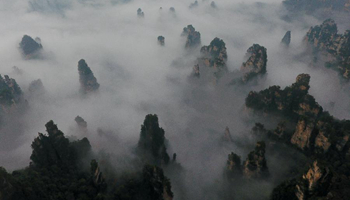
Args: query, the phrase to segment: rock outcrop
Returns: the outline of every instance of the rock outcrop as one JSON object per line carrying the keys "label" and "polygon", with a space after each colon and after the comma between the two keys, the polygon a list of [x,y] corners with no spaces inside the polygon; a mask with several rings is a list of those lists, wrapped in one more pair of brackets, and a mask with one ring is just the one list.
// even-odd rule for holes
{"label": "rock outcrop", "polygon": [[43,48],[41,44],[41,42],[40,38],[36,38],[35,40],[31,37],[27,35],[24,35],[19,45],[22,51],[22,52],[26,59],[36,58],[39,56],[40,52]]}
{"label": "rock outcrop", "polygon": [[288,47],[291,41],[291,31],[287,31],[283,38],[282,37],[281,43],[287,47]]}
{"label": "rock outcrop", "polygon": [[99,86],[100,86],[98,82],[90,68],[87,64],[84,59],[81,59],[78,63],[78,67],[80,86],[81,86],[80,89],[81,93],[85,94],[93,92],[98,90]]}
{"label": "rock outcrop", "polygon": [[310,28],[306,35],[304,40],[307,45],[309,49],[311,49],[315,57],[324,62],[325,62],[325,67],[334,69],[334,70],[338,71],[341,76],[346,80],[350,80],[350,30],[347,30],[343,35],[339,34],[336,23],[331,19],[326,19],[321,25]]}
{"label": "rock outcrop", "polygon": [[244,73],[243,78],[242,76],[241,80],[242,83],[246,83],[255,77],[259,76],[260,75],[264,75],[266,72],[267,56],[267,52],[266,48],[257,44],[252,45],[247,51],[247,53],[246,57],[248,57],[247,61],[243,63],[240,70]]}
{"label": "rock outcrop", "polygon": [[193,48],[199,46],[201,43],[201,36],[199,32],[195,30],[195,28],[191,25],[186,26],[188,27],[183,28],[182,36],[186,36],[187,37],[185,47],[188,48]]}
{"label": "rock outcrop", "polygon": [[162,46],[164,46],[165,42],[165,38],[162,36],[158,36],[157,41],[158,39],[158,44]]}
{"label": "rock outcrop", "polygon": [[269,176],[269,173],[265,157],[265,149],[266,147],[265,142],[257,142],[255,149],[255,150],[249,153],[247,158],[243,165],[243,173],[245,177],[250,178],[260,179],[261,178],[265,178]]}
{"label": "rock outcrop", "polygon": [[169,163],[170,159],[165,144],[165,130],[159,127],[158,116],[150,114],[145,117],[145,120],[141,126],[141,130],[140,137],[137,148],[138,149],[138,153],[141,157],[141,159],[148,163],[154,164],[158,166],[165,165]]}

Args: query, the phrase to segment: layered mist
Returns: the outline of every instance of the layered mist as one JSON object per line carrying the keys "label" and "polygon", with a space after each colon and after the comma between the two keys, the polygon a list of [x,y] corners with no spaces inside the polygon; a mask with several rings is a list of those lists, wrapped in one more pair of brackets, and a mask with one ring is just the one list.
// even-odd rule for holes
{"label": "layered mist", "polygon": [[[129,168],[140,136],[140,127],[147,114],[157,114],[160,125],[164,130],[169,156],[175,154],[184,171],[181,177],[170,169],[164,171],[171,181],[175,199],[221,199],[230,198],[225,189],[224,171],[229,153],[234,152],[244,161],[258,140],[250,131],[256,122],[263,122],[267,128],[275,128],[278,120],[250,118],[244,103],[249,91],[259,91],[274,85],[285,87],[293,84],[298,74],[306,73],[311,76],[309,92],[323,108],[336,118],[350,119],[350,101],[349,84],[342,81],[335,70],[309,65],[314,56],[307,54],[304,38],[310,27],[321,24],[323,20],[306,14],[294,20],[286,20],[287,11],[280,0],[269,0],[265,2],[217,0],[214,7],[209,0],[198,1],[198,6],[188,7],[194,2],[183,0],[174,1],[166,0],[63,0],[0,1],[0,75],[7,75],[16,80],[23,92],[27,105],[25,111],[20,113],[6,113],[0,132],[0,164],[10,172],[28,166],[32,152],[31,145],[38,132],[45,133],[45,124],[52,119],[67,137],[73,139],[87,137],[96,156],[100,151],[109,154],[112,165],[118,173]],[[267,74],[246,85],[230,85],[223,79],[214,84],[211,80],[194,78],[191,74],[197,59],[200,55],[200,47],[209,44],[216,36],[224,41],[227,49],[227,67],[230,74],[238,74],[241,66],[246,60],[247,49],[255,43],[267,48]],[[233,199],[267,199],[273,188],[281,182],[295,166],[304,164],[305,156],[293,149],[282,151],[267,148],[266,158],[271,176],[268,180],[243,183]],[[78,62],[84,58],[100,85],[97,92],[86,95],[80,93]],[[22,55],[19,45],[23,35],[40,38],[43,47],[40,58],[28,59]],[[184,27],[191,24],[201,35],[201,45],[192,49],[185,49],[186,37],[181,36]],[[44,89],[39,93],[30,91],[30,84],[40,78]],[[288,48],[281,46],[283,35],[290,30],[292,34],[291,42]],[[79,114],[87,123],[87,130],[81,131],[74,120]],[[228,143],[221,141],[227,126],[234,142]],[[340,32],[350,29],[350,23],[339,21],[338,26]],[[164,47],[157,43],[157,36],[165,36]],[[144,17],[137,16],[138,7],[144,12]],[[176,11],[169,11],[172,6]]]}

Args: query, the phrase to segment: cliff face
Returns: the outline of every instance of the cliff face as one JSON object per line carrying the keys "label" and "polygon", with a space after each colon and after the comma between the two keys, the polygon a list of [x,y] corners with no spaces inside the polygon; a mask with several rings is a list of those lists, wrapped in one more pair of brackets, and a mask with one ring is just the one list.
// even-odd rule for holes
{"label": "cliff face", "polygon": [[35,38],[37,39],[35,40],[29,36],[28,35],[24,35],[19,45],[22,51],[22,52],[26,58],[27,59],[36,58],[39,54],[43,47],[42,48],[41,42],[39,38]]}
{"label": "cliff face", "polygon": [[304,40],[308,47],[317,56],[322,60],[326,62],[325,66],[333,69],[338,71],[344,79],[349,80],[350,78],[350,30],[347,30],[343,35],[339,34],[336,23],[331,19],[326,19],[321,25],[310,28],[306,35]]}
{"label": "cliff face", "polygon": [[259,76],[257,75],[262,75],[266,73],[267,55],[267,51],[264,47],[257,44],[252,45],[247,51],[247,53],[246,57],[248,57],[247,61],[243,63],[240,70],[244,73],[243,77],[241,79],[242,83],[246,83],[253,78]]}
{"label": "cliff face", "polygon": [[201,43],[201,36],[199,32],[195,30],[195,29],[192,25],[188,25],[188,26],[183,28],[182,36],[186,36],[186,42],[185,47],[187,48],[191,48],[199,46]]}
{"label": "cliff face", "polygon": [[81,59],[78,63],[78,68],[80,85],[81,85],[80,91],[84,94],[90,93],[94,91],[97,91],[100,85],[99,84],[93,73],[90,68],[87,64],[84,59]]}

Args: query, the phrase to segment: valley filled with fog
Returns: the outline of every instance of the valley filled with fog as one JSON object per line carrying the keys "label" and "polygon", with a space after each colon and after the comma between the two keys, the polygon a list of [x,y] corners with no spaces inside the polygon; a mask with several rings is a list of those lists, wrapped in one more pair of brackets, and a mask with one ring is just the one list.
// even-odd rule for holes
{"label": "valley filled with fog", "polygon": [[[46,133],[45,124],[51,119],[71,142],[86,137],[91,145],[92,157],[98,161],[101,169],[115,170],[117,174],[142,168],[137,147],[140,137],[140,128],[147,114],[157,114],[160,126],[164,129],[166,151],[172,159],[176,152],[176,167],[159,165],[170,180],[174,199],[269,199],[274,188],[287,178],[293,178],[292,172],[313,162],[308,160],[313,154],[305,153],[286,144],[272,145],[263,137],[267,145],[265,154],[269,175],[267,179],[241,180],[241,183],[228,183],[224,176],[228,163],[228,156],[232,151],[244,161],[262,138],[251,132],[256,123],[262,123],[267,130],[273,130],[281,120],[285,120],[286,115],[254,114],[245,101],[252,90],[258,92],[275,85],[282,89],[295,83],[298,74],[310,74],[309,93],[323,109],[336,119],[345,120],[350,119],[350,96],[349,83],[335,70],[324,66],[327,60],[312,53],[305,38],[310,28],[321,24],[330,17],[335,20],[339,35],[350,29],[350,23],[344,19],[343,13],[333,12],[331,16],[303,14],[293,16],[280,0],[271,0],[262,2],[218,0],[213,3],[208,0],[194,2],[183,0],[176,1],[164,0],[66,0],[62,1],[50,0],[0,1],[0,61],[0,74],[15,79],[22,92],[22,102],[8,109],[2,104],[0,138],[0,164],[8,173],[27,167],[31,161],[32,143],[39,133]],[[218,78],[212,78],[210,70],[200,65],[201,47],[209,44],[216,37],[223,41],[227,52],[225,63],[225,74]],[[241,65],[250,57],[247,51],[254,43],[265,47],[267,56],[266,73],[255,76],[254,80],[239,84],[233,81],[244,74]],[[77,64],[81,59],[85,60],[99,84],[96,90],[83,93]],[[23,35],[40,38],[42,48],[37,56],[24,55],[20,46]],[[182,31],[190,24],[200,33],[200,44],[189,48],[185,46],[188,38]],[[286,46],[280,42],[287,31],[291,31],[291,42]],[[88,125],[82,129],[74,119],[79,115]],[[199,62],[201,77],[194,77],[193,68]],[[32,82],[39,79],[43,82],[40,90],[35,89]],[[229,130],[230,142],[224,139],[226,126]],[[157,36],[164,36],[164,45],[160,45]],[[294,132],[295,124],[291,123],[290,132]],[[143,15],[137,15],[138,8],[142,9]],[[233,193],[228,192],[230,187],[235,188]]]}

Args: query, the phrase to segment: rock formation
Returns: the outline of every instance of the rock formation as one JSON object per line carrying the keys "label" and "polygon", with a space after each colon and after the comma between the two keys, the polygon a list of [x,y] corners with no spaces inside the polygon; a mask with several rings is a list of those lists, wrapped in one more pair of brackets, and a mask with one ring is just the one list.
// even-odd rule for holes
{"label": "rock formation", "polygon": [[226,127],[223,138],[224,141],[233,142],[233,141],[230,131],[228,127]]}
{"label": "rock formation", "polygon": [[208,46],[203,46],[200,51],[202,55],[202,59],[204,63],[207,67],[212,67],[215,69],[223,70],[227,70],[226,62],[227,60],[227,55],[226,46],[223,40],[222,40],[218,38],[214,38]]}
{"label": "rock formation", "polygon": [[172,200],[173,198],[173,194],[171,190],[170,180],[166,178],[163,173],[163,170],[157,166],[145,165],[143,169],[143,181],[147,189],[148,187],[149,189],[150,199],[155,200]]}
{"label": "rock formation", "polygon": [[138,8],[137,12],[137,16],[140,17],[144,18],[142,17],[144,17],[144,13],[141,8]]}
{"label": "rock formation", "polygon": [[291,139],[291,143],[295,145],[299,148],[303,150],[309,149],[312,148],[313,142],[314,137],[315,139],[315,133],[314,131],[315,125],[313,121],[309,121],[305,119],[300,119],[297,124],[295,132],[292,137]]}
{"label": "rock formation", "polygon": [[191,48],[196,47],[201,44],[201,36],[199,32],[195,30],[195,28],[191,25],[186,26],[188,27],[183,28],[182,36],[186,36],[187,37],[185,47],[187,48]]}
{"label": "rock formation", "polygon": [[198,1],[196,0],[195,2],[190,4],[189,8],[191,9],[197,7],[198,7]]}
{"label": "rock formation", "polygon": [[336,23],[331,19],[326,19],[321,25],[313,27],[308,31],[304,40],[308,47],[313,53],[317,58],[325,62],[325,66],[333,69],[337,70],[344,79],[349,80],[350,78],[350,30],[347,30],[343,35],[339,34]]}
{"label": "rock formation", "polygon": [[[306,74],[302,74],[297,77],[296,82],[282,91],[278,86],[273,86],[258,93],[251,91],[246,99],[246,106],[255,111],[261,111],[267,114],[277,115],[282,116],[289,120],[290,123],[295,124],[295,128],[292,134],[283,134],[283,138],[286,139],[285,142],[292,144],[308,155],[333,155],[336,150],[338,155],[346,156],[346,148],[349,138],[349,133],[350,129],[348,125],[350,121],[344,120],[339,120],[330,115],[328,112],[324,112],[322,107],[318,104],[312,96],[308,94],[310,76]],[[283,127],[277,127],[275,131],[271,131],[276,135],[283,130]]]}
{"label": "rock formation", "polygon": [[316,161],[314,161],[312,165],[307,172],[307,173],[302,176],[302,181],[299,182],[296,186],[297,192],[296,190],[296,195],[298,199],[302,200],[314,195],[320,195],[316,193],[324,193],[327,189],[329,185],[330,181],[332,177],[330,170],[328,167],[320,167],[320,164]]}
{"label": "rock formation", "polygon": [[80,91],[84,94],[90,93],[94,91],[97,91],[100,85],[97,82],[97,80],[94,75],[90,68],[87,64],[84,59],[81,59],[78,63],[78,67],[80,84],[81,86]]}
{"label": "rock formation", "polygon": [[257,143],[254,151],[252,151],[248,154],[247,158],[243,164],[244,165],[242,165],[240,156],[232,152],[232,153],[228,155],[228,160],[226,164],[225,177],[230,181],[237,181],[237,179],[245,178],[246,179],[263,179],[268,177],[269,173],[265,157],[265,146],[266,148],[265,142],[262,141]]}
{"label": "rock formation", "polygon": [[87,128],[87,123],[82,117],[78,116],[75,118],[75,121],[79,127],[83,128]]}
{"label": "rock formation", "polygon": [[335,176],[332,171],[327,165],[323,164],[316,160],[309,167],[306,172],[297,179],[294,179],[290,181],[286,181],[276,188],[274,190],[271,197],[271,200],[292,200],[321,199],[335,199],[337,200],[346,199],[349,192],[343,191],[342,190],[347,190],[347,185],[338,185],[341,184],[350,184],[343,181],[349,181],[345,177],[341,177]]}
{"label": "rock formation", "polygon": [[238,181],[236,180],[242,178],[243,173],[242,172],[242,167],[241,160],[240,156],[232,152],[228,155],[228,159],[226,165],[226,175],[228,179],[228,180],[233,181]]}
{"label": "rock formation", "polygon": [[199,64],[195,64],[197,65],[194,65],[193,70],[193,76],[199,78],[200,78],[200,71]]}
{"label": "rock formation", "polygon": [[157,41],[158,39],[158,44],[162,46],[164,46],[165,42],[165,38],[162,36],[158,36]]}
{"label": "rock formation", "polygon": [[29,59],[38,57],[39,54],[42,49],[43,48],[41,44],[41,40],[38,38],[34,39],[27,35],[24,35],[19,45],[20,45],[22,52],[26,59]]}
{"label": "rock formation", "polygon": [[249,153],[247,158],[243,166],[243,173],[245,177],[249,178],[253,178],[257,179],[264,178],[268,177],[269,173],[266,162],[265,155],[265,146],[266,148],[265,142],[257,142],[255,149],[255,150]]}
{"label": "rock formation", "polygon": [[244,73],[243,78],[242,76],[241,80],[242,83],[246,83],[255,77],[259,76],[260,75],[264,75],[266,72],[267,56],[267,52],[266,48],[257,44],[252,45],[247,51],[247,53],[246,57],[248,57],[247,61],[243,63],[240,70]]}
{"label": "rock formation", "polygon": [[250,92],[246,100],[246,106],[253,109],[255,111],[261,111],[265,113],[279,113],[289,117],[296,118],[300,116],[307,116],[316,117],[322,112],[322,108],[315,100],[312,96],[308,94],[309,85],[310,77],[308,74],[301,74],[297,76],[296,81],[292,86],[289,86],[282,90],[281,90],[279,86],[272,86],[258,93],[256,92]]}
{"label": "rock formation", "polygon": [[142,159],[146,162],[154,164],[160,166],[169,163],[170,159],[166,149],[165,142],[165,132],[159,125],[158,120],[158,116],[150,114],[146,116],[141,128],[140,138],[138,144],[138,152]]}
{"label": "rock formation", "polygon": [[226,46],[223,40],[222,40],[218,38],[214,38],[208,46],[203,46],[200,51],[201,52],[201,56],[198,60],[198,64],[194,66],[194,74],[199,77],[199,71],[201,67],[210,68],[210,71],[212,71],[216,80],[220,78],[223,74],[227,73],[227,65],[226,67],[227,55]]}
{"label": "rock formation", "polygon": [[279,125],[274,131],[263,131],[263,133],[268,135],[283,132],[282,141],[280,137],[267,137],[275,142],[283,142],[293,146],[306,155],[313,163],[305,174],[300,174],[299,178],[285,181],[274,189],[271,196],[271,200],[295,200],[318,199],[346,199],[350,192],[349,190],[350,180],[348,171],[350,170],[350,144],[349,140],[350,136],[350,120],[339,120],[333,117],[320,106],[312,96],[308,94],[310,76],[306,74],[302,74],[297,77],[296,82],[282,91],[278,86],[273,86],[258,93],[251,92],[246,99],[246,104],[250,109],[263,111],[266,114],[283,117],[290,123],[295,126],[294,130],[290,134],[284,127]]}
{"label": "rock formation", "polygon": [[5,75],[4,78],[0,75],[0,103],[2,108],[6,113],[7,111],[7,109],[11,107],[15,107],[17,105],[23,100],[23,96],[22,91],[16,82],[15,79],[9,78],[9,76]]}
{"label": "rock formation", "polygon": [[[32,146],[33,151],[31,157],[30,157],[34,164],[41,167],[45,167],[49,166],[56,165],[64,167],[67,167],[75,163],[77,154],[75,153],[75,149],[69,141],[64,135],[58,128],[56,124],[52,121],[50,121],[45,125],[48,136],[41,133],[37,134],[40,135],[33,141]],[[85,138],[79,142],[81,144],[75,143],[80,146],[84,146],[84,148],[78,150],[80,151],[84,150],[83,154],[86,154],[91,148],[89,141]]]}
{"label": "rock formation", "polygon": [[36,138],[32,144],[32,149],[31,164],[24,169],[14,171],[12,174],[9,174],[0,166],[0,199],[5,200],[23,200],[34,199],[38,200],[55,199],[120,199],[124,200],[131,199],[160,200],[172,200],[174,195],[171,190],[170,180],[165,176],[162,169],[156,166],[146,165],[141,170],[130,172],[130,170],[124,171],[122,176],[115,174],[113,167],[108,167],[108,158],[103,158],[103,167],[100,167],[98,162],[94,159],[90,159],[92,155],[90,143],[86,138],[76,141],[69,141],[57,127],[52,120],[46,124],[48,135],[39,133],[39,137]]}
{"label": "rock formation", "polygon": [[94,158],[92,161],[91,159],[90,168],[92,178],[93,182],[93,183],[96,187],[100,187],[105,184],[105,180],[100,169],[98,165],[98,163]]}
{"label": "rock formation", "polygon": [[5,200],[24,200],[25,198],[25,194],[23,194],[23,192],[20,187],[20,182],[19,182],[12,177],[11,174],[7,173],[7,172],[4,168],[0,167],[0,199]]}
{"label": "rock formation", "polygon": [[32,95],[39,96],[45,93],[45,89],[41,80],[42,79],[39,79],[32,81],[29,86],[28,89],[28,90]]}
{"label": "rock formation", "polygon": [[291,31],[287,31],[283,38],[282,39],[281,43],[286,46],[288,47],[291,41]]}

